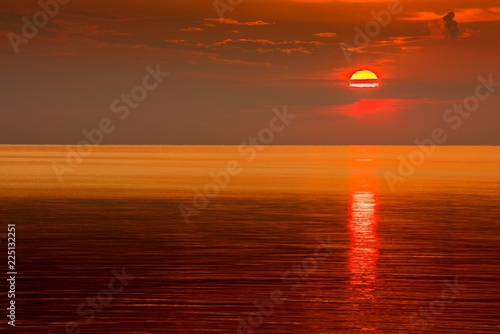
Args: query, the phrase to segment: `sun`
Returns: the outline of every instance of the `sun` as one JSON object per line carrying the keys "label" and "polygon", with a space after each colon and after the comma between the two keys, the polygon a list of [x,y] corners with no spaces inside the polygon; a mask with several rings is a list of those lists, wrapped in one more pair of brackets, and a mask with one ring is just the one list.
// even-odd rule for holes
{"label": "sun", "polygon": [[379,87],[379,79],[377,75],[373,72],[369,70],[358,70],[350,77],[349,86],[352,88],[375,88]]}

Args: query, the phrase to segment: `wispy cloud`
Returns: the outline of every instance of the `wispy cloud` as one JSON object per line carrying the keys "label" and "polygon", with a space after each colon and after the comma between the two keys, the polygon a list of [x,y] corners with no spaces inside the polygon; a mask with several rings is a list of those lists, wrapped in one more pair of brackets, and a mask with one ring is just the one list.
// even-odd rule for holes
{"label": "wispy cloud", "polygon": [[186,27],[188,28],[183,28],[179,30],[185,32],[191,32],[202,31],[205,29],[198,27]]}
{"label": "wispy cloud", "polygon": [[277,51],[283,53],[289,54],[298,53],[302,53],[309,54],[313,52],[307,49],[308,48],[300,47],[296,47],[294,48],[275,48],[271,49],[261,48],[256,49],[257,52],[261,53],[265,53]]}
{"label": "wispy cloud", "polygon": [[165,40],[166,43],[177,44],[183,44],[183,45],[188,42],[187,41],[183,39],[169,39]]}
{"label": "wispy cloud", "polygon": [[333,32],[332,32],[323,32],[319,33],[316,33],[312,35],[318,37],[333,38],[337,36],[337,34]]}
{"label": "wispy cloud", "polygon": [[299,40],[285,41],[273,41],[266,39],[251,39],[242,38],[238,39],[228,39],[218,42],[213,45],[217,46],[224,45],[235,43],[252,43],[268,45],[309,45],[320,46],[325,45],[325,43],[316,41],[303,41]]}
{"label": "wispy cloud", "polygon": [[266,39],[249,39],[242,38],[238,39],[228,39],[214,43],[213,46],[218,47],[234,45],[240,45],[244,46],[238,48],[243,49],[245,45],[254,44],[263,46],[255,49],[254,50],[259,53],[263,53],[278,52],[288,54],[299,53],[303,53],[308,54],[312,53],[319,47],[324,46],[327,44],[322,42],[316,41],[304,41],[300,40],[284,41],[273,41]]}
{"label": "wispy cloud", "polygon": [[234,19],[224,18],[217,19],[215,18],[205,18],[204,21],[213,22],[217,22],[223,24],[231,25],[246,26],[254,26],[269,25],[270,23],[264,21],[258,20],[259,21],[241,22]]}

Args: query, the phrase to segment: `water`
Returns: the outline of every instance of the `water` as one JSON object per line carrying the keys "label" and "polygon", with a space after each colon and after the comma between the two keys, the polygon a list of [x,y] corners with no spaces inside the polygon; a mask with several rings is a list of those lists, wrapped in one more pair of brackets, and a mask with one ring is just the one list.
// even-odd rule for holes
{"label": "water", "polygon": [[[264,147],[252,154],[249,148],[226,147],[112,146],[95,147],[83,160],[66,162],[67,148],[60,146],[0,146],[1,246],[5,248],[7,223],[16,223],[16,332],[21,333],[61,333],[70,325],[84,333],[301,333],[500,333],[500,256],[500,147],[439,147],[391,190],[385,176],[388,170],[398,175],[399,156],[408,157],[416,147]],[[129,280],[122,290],[92,304],[84,304],[106,290],[115,270],[122,272],[123,267]],[[215,186],[211,173],[218,176],[219,186]],[[209,199],[196,194],[209,192]],[[54,170],[54,162],[59,170],[59,180]],[[3,296],[2,309],[8,307]]]}

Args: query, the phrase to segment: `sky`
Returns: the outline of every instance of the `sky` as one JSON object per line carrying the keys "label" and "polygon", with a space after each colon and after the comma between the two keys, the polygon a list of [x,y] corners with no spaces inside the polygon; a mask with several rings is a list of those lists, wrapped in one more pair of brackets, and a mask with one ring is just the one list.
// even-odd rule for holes
{"label": "sky", "polygon": [[[438,127],[446,133],[445,145],[500,145],[500,84],[477,88],[484,81],[500,82],[500,3],[496,0],[403,0],[399,3],[385,0],[188,0],[184,1],[158,0],[61,0],[56,9],[52,0],[3,1],[0,11],[0,71],[0,144],[78,144],[90,133],[103,144],[237,145],[267,129],[277,110],[294,116],[267,144],[280,145],[409,145],[430,137]],[[380,88],[349,88],[349,78],[355,71],[369,69],[379,77]],[[50,15],[40,12],[44,3]],[[103,127],[99,136],[93,130]]]}

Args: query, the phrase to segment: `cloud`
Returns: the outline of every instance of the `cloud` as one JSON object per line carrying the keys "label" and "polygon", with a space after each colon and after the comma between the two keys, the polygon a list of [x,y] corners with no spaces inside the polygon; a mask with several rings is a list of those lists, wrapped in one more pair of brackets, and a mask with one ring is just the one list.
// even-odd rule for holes
{"label": "cloud", "polygon": [[[303,41],[299,40],[285,41],[273,41],[266,39],[249,39],[242,38],[238,39],[228,39],[214,43],[213,46],[217,47],[228,46],[239,44],[245,44],[249,45],[253,44],[257,44],[266,47],[261,47],[254,49],[259,53],[279,52],[288,54],[299,53],[309,54],[316,50],[319,47],[327,45],[325,43],[317,41]],[[239,48],[243,50],[240,46]]]}
{"label": "cloud", "polygon": [[[344,43],[344,47],[349,51],[358,54],[364,54],[368,55],[370,54],[378,58],[375,59],[383,60],[383,63],[394,62],[388,58],[394,59],[395,55],[402,51],[406,53],[413,52],[420,50],[423,48],[422,44],[431,39],[437,38],[432,31],[432,38],[426,35],[420,36],[396,36],[378,40],[366,45],[362,45],[357,47],[350,45],[346,47]],[[444,38],[444,25],[439,21],[439,26],[441,30],[440,38]],[[432,20],[433,26],[436,26]]]}
{"label": "cloud", "polygon": [[438,14],[433,12],[423,11],[418,11],[420,12],[416,12],[411,15],[413,16],[400,18],[401,20],[412,21],[424,21],[437,20],[442,18],[442,16]]}
{"label": "cloud", "polygon": [[458,23],[455,19],[454,21],[455,13],[453,12],[449,12],[443,17],[443,21],[446,23],[444,25],[447,32],[447,36],[451,38],[456,38],[459,34],[460,32],[458,28]]}
{"label": "cloud", "polygon": [[241,38],[239,39],[228,39],[221,41],[215,43],[214,46],[218,46],[231,44],[236,43],[252,43],[268,45],[277,45],[277,42],[275,42],[265,39],[251,39]]}
{"label": "cloud", "polygon": [[460,29],[458,28],[459,24],[454,18],[456,17],[454,12],[448,12],[442,19],[442,21],[430,21],[427,25],[433,39],[457,39],[455,38],[465,39],[474,38],[480,35],[480,30],[475,30],[470,28]]}
{"label": "cloud", "polygon": [[84,36],[96,36],[100,35],[121,36],[132,36],[132,34],[128,32],[121,31],[114,29],[108,29],[100,27],[96,25],[90,25],[86,25],[70,26],[65,27],[63,31],[64,34],[70,34]]}
{"label": "cloud", "polygon": [[188,28],[184,28],[180,29],[180,31],[189,32],[202,31],[205,29],[198,27],[186,27]]}
{"label": "cloud", "polygon": [[[467,8],[458,10],[454,12],[457,20],[463,23],[479,22],[500,21],[500,8],[495,7],[487,9],[473,8]],[[411,15],[413,16],[400,18],[401,20],[412,21],[425,21],[438,20],[442,19],[442,15],[434,12],[422,11],[416,12]]]}
{"label": "cloud", "polygon": [[323,32],[319,33],[316,33],[312,35],[318,37],[333,38],[337,36],[337,34],[336,33],[330,32]]}
{"label": "cloud", "polygon": [[190,49],[199,49],[218,48],[221,50],[237,50],[241,52],[250,52],[265,53],[278,52],[288,54],[300,53],[307,54],[311,54],[318,48],[329,44],[317,41],[304,41],[300,40],[282,41],[274,41],[266,39],[252,39],[241,38],[237,39],[227,39],[210,44],[198,43],[192,43],[185,39],[167,39],[163,41],[171,46],[175,46]]}
{"label": "cloud", "polygon": [[279,45],[303,45],[322,46],[326,44],[321,42],[315,41],[303,41],[299,40],[287,41],[279,41],[277,42],[266,39],[251,39],[241,38],[239,39],[228,39],[215,43],[214,46],[225,45],[235,43],[251,43],[276,46]]}
{"label": "cloud", "polygon": [[77,40],[98,43],[123,44],[129,44],[133,45],[138,44],[132,33],[115,29],[110,29],[93,24],[76,24],[70,20],[58,19],[51,26],[44,29],[41,33],[44,37],[52,40],[56,40],[59,42],[64,42]]}
{"label": "cloud", "polygon": [[309,54],[313,52],[303,47],[296,47],[294,48],[277,48],[271,49],[259,48],[255,50],[260,53],[265,53],[272,52],[276,51],[288,54],[298,53],[302,53]]}
{"label": "cloud", "polygon": [[164,41],[167,43],[176,44],[185,44],[187,41],[183,39],[169,39]]}
{"label": "cloud", "polygon": [[326,110],[326,114],[335,114],[339,113],[352,118],[361,118],[377,116],[380,117],[385,117],[393,115],[405,109],[411,108],[415,105],[416,101],[401,99],[396,99],[364,99],[345,105],[332,106]]}
{"label": "cloud", "polygon": [[246,61],[239,59],[230,59],[224,58],[220,55],[211,53],[207,53],[206,56],[212,63],[224,64],[237,65],[249,66],[264,67],[272,67],[272,64],[267,62],[256,62]]}
{"label": "cloud", "polygon": [[223,24],[233,25],[244,26],[252,26],[269,25],[270,23],[263,21],[260,20],[256,21],[244,22],[240,22],[236,20],[227,18],[213,19],[215,18],[206,18],[203,20],[211,22],[217,22]]}

